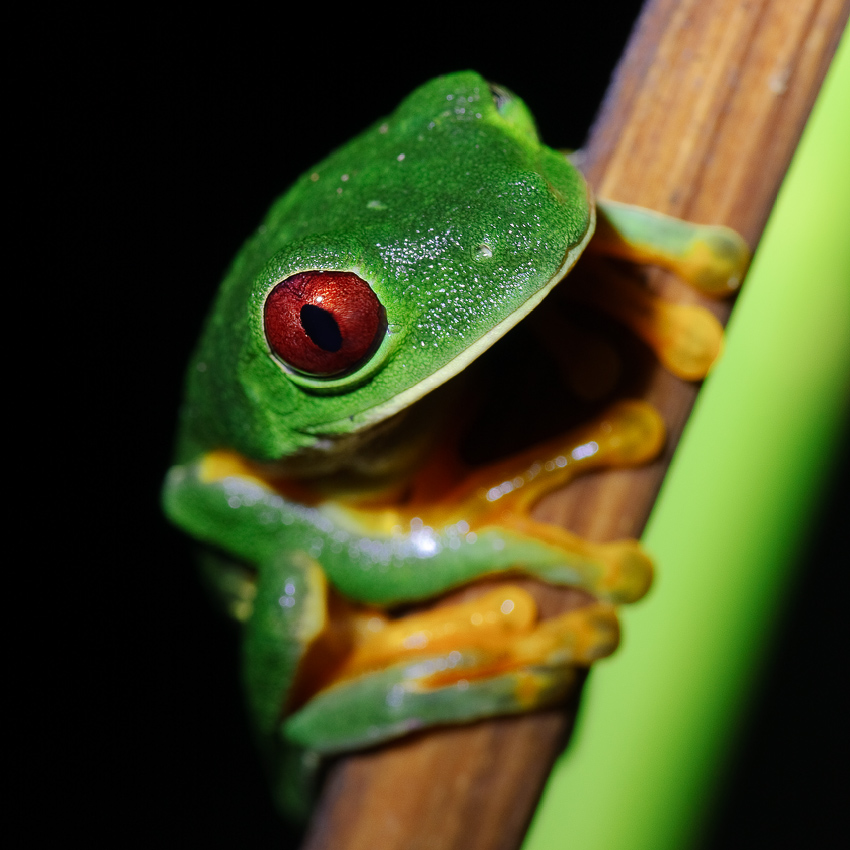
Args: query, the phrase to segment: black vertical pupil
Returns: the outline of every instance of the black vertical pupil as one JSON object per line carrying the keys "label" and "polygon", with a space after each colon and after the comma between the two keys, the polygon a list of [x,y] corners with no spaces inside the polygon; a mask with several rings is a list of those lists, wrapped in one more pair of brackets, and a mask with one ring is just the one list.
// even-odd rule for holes
{"label": "black vertical pupil", "polygon": [[303,306],[300,311],[300,321],[304,330],[313,342],[320,348],[329,352],[338,352],[342,345],[342,337],[337,322],[329,312],[315,305],[309,304]]}

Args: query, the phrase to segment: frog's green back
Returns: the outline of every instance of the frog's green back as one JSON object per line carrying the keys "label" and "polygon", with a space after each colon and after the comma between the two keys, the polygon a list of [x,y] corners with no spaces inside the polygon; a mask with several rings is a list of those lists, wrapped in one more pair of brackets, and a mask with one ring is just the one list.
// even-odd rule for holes
{"label": "frog's green back", "polygon": [[[273,205],[262,225],[240,252],[225,279],[190,370],[184,418],[183,454],[224,445],[256,458],[277,458],[314,444],[319,436],[350,433],[385,418],[451,377],[519,320],[571,266],[591,234],[593,214],[582,177],[558,154],[539,143],[527,108],[470,71],[434,79],[411,94],[397,109],[306,173]],[[284,278],[306,270],[354,271],[369,284],[386,310],[387,333],[371,360],[351,373],[330,380],[288,373],[270,352],[263,328],[263,305],[271,289]],[[293,127],[289,132],[311,132],[311,128]]]}

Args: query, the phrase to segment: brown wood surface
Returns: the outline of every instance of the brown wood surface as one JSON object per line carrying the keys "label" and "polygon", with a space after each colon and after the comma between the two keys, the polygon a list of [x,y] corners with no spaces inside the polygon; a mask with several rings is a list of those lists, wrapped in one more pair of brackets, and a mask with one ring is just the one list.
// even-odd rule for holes
{"label": "brown wood surface", "polygon": [[[654,0],[642,12],[586,147],[585,171],[600,196],[638,204],[693,220],[731,225],[755,247],[848,16],[849,0]],[[572,723],[570,712],[555,710],[425,734],[383,749],[348,757],[333,767],[303,848],[471,850],[508,850],[519,846],[547,776]],[[541,502],[536,517],[561,524],[597,540],[640,535],[695,397],[696,388],[657,368],[650,374],[644,395],[662,412],[670,433],[664,456],[644,468],[609,471],[582,479]],[[679,300],[700,300],[662,272],[652,272],[649,285]],[[725,321],[730,305],[717,302],[707,305]]]}

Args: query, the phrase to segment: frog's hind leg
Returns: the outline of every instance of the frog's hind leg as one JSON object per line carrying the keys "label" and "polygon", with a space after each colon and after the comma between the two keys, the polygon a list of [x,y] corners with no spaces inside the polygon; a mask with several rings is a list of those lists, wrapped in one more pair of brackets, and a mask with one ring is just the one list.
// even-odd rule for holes
{"label": "frog's hind leg", "polygon": [[321,758],[315,751],[281,740],[278,730],[286,709],[297,696],[299,687],[304,687],[302,672],[304,659],[311,648],[321,643],[329,633],[334,638],[334,596],[318,563],[304,552],[296,550],[279,556],[260,565],[244,622],[242,671],[248,707],[253,717],[257,742],[273,785],[275,802],[283,815],[293,822],[305,822],[309,815],[319,789]]}
{"label": "frog's hind leg", "polygon": [[535,603],[528,592],[516,586],[504,584],[469,602],[447,606],[395,620],[359,647],[334,683],[321,691],[284,722],[282,731],[285,741],[326,755],[375,744],[430,726],[471,721],[490,716],[518,713],[560,702],[570,693],[580,677],[580,669],[613,651],[618,641],[618,624],[612,605],[594,603],[539,623]]}

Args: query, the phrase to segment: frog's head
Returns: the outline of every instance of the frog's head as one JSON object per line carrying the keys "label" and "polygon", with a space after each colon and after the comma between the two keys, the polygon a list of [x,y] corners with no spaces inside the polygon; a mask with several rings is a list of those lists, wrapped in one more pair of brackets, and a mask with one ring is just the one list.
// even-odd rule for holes
{"label": "frog's head", "polygon": [[223,284],[191,374],[187,415],[191,421],[193,408],[217,411],[213,421],[197,439],[203,444],[225,444],[259,459],[279,458],[314,443],[359,431],[385,420],[453,377],[530,312],[572,267],[591,235],[594,216],[584,181],[564,157],[539,143],[532,117],[521,100],[468,71],[434,79],[410,95],[390,117],[380,121],[308,172],[274,205],[257,233],[243,248]]}

